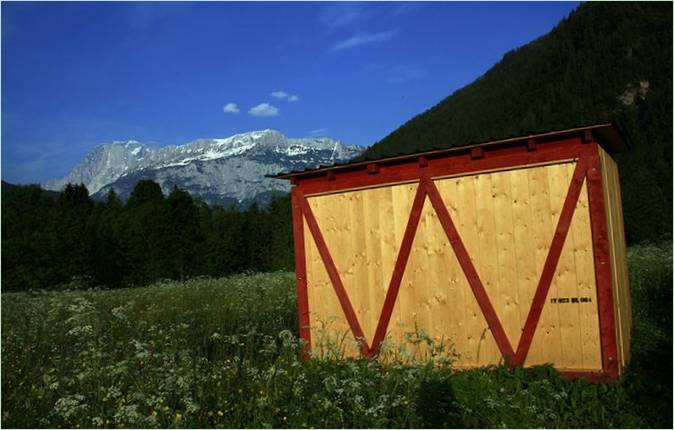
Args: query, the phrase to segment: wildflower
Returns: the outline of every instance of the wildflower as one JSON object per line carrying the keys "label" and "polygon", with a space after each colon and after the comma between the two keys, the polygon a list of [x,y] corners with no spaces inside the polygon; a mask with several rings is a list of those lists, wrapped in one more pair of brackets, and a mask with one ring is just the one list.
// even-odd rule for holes
{"label": "wildflower", "polygon": [[157,416],[157,412],[156,410],[152,410],[152,416]]}
{"label": "wildflower", "polygon": [[223,416],[223,412],[221,410],[217,410],[219,411],[217,412],[219,416]]}
{"label": "wildflower", "polygon": [[180,421],[182,417],[183,416],[179,413],[176,413],[175,417],[176,421]]}

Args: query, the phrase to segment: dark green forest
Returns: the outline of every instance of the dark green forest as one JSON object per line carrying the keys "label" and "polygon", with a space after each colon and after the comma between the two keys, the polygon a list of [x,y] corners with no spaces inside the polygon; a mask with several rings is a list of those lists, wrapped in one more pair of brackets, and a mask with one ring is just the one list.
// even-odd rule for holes
{"label": "dark green forest", "polygon": [[2,291],[23,291],[31,289],[78,289],[100,286],[112,288],[145,285],[161,279],[181,280],[201,276],[217,277],[239,272],[256,271],[289,270],[293,267],[290,205],[289,198],[278,198],[262,209],[255,204],[244,211],[208,205],[191,197],[188,193],[176,188],[166,197],[154,181],[139,181],[127,202],[123,203],[111,192],[103,203],[93,201],[84,185],[69,185],[55,198],[36,185],[14,186],[2,193]]}
{"label": "dark green forest", "polygon": [[632,151],[614,155],[619,163],[628,243],[657,242],[672,235],[672,3],[589,2],[581,5],[548,34],[524,46],[507,53],[500,62],[471,84],[455,92],[427,111],[415,117],[370,148],[361,157],[370,158],[480,142],[488,140],[610,121],[616,122],[623,127],[633,146]]}

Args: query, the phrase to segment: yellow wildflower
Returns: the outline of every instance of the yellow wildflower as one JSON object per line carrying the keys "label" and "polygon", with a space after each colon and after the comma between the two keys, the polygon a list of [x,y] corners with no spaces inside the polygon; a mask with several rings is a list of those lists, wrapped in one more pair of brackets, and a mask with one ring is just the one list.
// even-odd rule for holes
{"label": "yellow wildflower", "polygon": [[217,412],[219,416],[223,416],[223,412],[220,410]]}

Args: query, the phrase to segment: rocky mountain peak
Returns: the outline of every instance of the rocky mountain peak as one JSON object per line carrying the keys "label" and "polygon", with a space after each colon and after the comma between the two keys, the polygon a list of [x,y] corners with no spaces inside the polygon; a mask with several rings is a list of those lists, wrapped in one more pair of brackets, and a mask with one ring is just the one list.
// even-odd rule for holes
{"label": "rocky mountain peak", "polygon": [[154,179],[167,194],[176,185],[211,203],[229,204],[255,200],[260,196],[288,190],[288,183],[264,177],[277,171],[303,169],[320,165],[346,161],[362,152],[363,148],[328,138],[288,138],[277,130],[266,129],[237,134],[223,138],[200,138],[185,144],[160,147],[148,145],[134,140],[109,142],[95,147],[66,177],[43,184],[46,189],[59,190],[69,182],[84,183],[93,195],[102,195],[113,189],[122,197],[128,196],[139,179]]}

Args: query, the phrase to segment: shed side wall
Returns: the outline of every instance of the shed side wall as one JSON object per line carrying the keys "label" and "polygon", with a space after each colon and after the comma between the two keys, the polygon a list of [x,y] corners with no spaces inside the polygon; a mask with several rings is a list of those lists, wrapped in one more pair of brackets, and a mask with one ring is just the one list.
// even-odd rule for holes
{"label": "shed side wall", "polygon": [[607,226],[609,237],[609,250],[612,275],[612,284],[614,300],[617,344],[620,363],[620,368],[624,369],[630,360],[631,326],[632,326],[631,303],[627,265],[627,257],[624,228],[620,182],[617,164],[606,151],[599,147],[599,152],[602,169],[602,185],[606,209]]}

